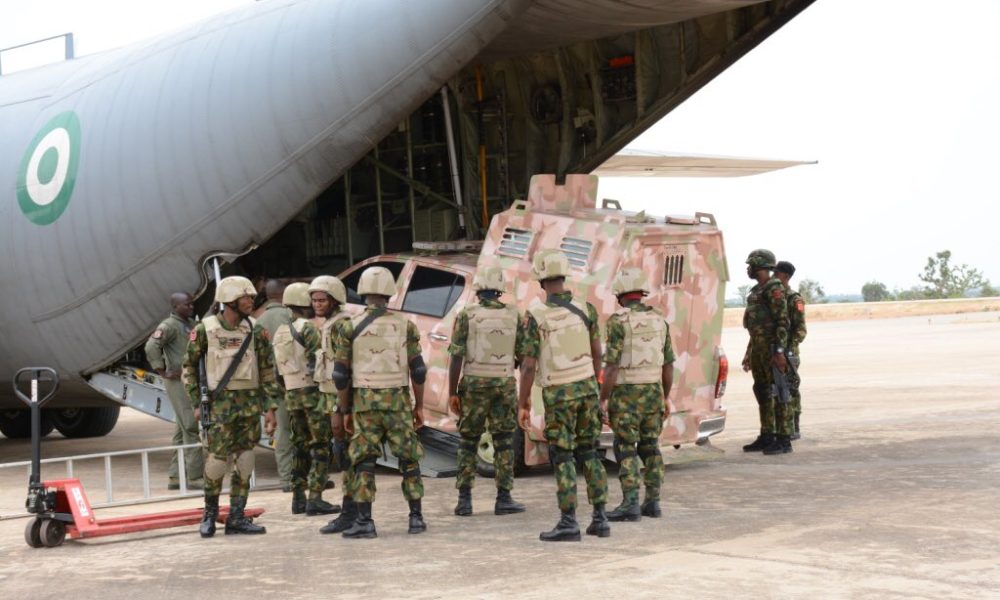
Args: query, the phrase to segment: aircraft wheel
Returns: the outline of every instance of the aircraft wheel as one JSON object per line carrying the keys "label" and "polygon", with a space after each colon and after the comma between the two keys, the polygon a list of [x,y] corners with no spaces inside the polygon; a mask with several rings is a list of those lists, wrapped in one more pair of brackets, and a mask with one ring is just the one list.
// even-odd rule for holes
{"label": "aircraft wheel", "polygon": [[43,545],[47,547],[56,547],[62,544],[65,538],[66,532],[65,523],[52,519],[46,519],[42,521],[40,531],[40,539]]}
{"label": "aircraft wheel", "polygon": [[112,407],[53,409],[51,417],[55,427],[62,435],[68,438],[75,438],[98,437],[106,435],[112,430],[117,422],[120,411],[120,406]]}
{"label": "aircraft wheel", "polygon": [[[15,409],[13,410],[0,411],[0,433],[11,439],[26,439],[31,437],[31,424],[30,411],[22,409]],[[48,411],[42,411],[40,422],[40,435],[44,437],[53,430],[54,425],[48,415]]]}
{"label": "aircraft wheel", "polygon": [[26,525],[24,534],[26,543],[33,548],[40,548],[44,546],[40,534],[42,520],[36,517],[29,520],[29,521]]}

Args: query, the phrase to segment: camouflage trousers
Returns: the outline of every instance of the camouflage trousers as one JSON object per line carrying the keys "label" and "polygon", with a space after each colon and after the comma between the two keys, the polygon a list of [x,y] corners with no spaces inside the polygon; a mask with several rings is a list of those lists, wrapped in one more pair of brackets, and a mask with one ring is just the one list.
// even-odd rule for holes
{"label": "camouflage trousers", "polygon": [[420,473],[419,461],[424,455],[423,448],[414,429],[412,412],[408,410],[396,411],[371,410],[353,414],[354,432],[351,438],[348,452],[354,472],[350,494],[356,502],[374,502],[376,491],[374,470],[378,457],[382,456],[382,443],[386,440],[392,453],[399,460],[399,469],[403,477],[401,486],[404,497],[408,500],[417,500],[423,497],[424,489]]}
{"label": "camouflage trousers", "polygon": [[460,385],[458,392],[462,400],[462,413],[458,423],[458,430],[462,438],[458,452],[458,473],[455,488],[474,487],[477,461],[477,447],[481,437],[488,427],[492,438],[494,451],[495,482],[497,488],[509,491],[513,488],[514,478],[513,468],[514,454],[512,446],[513,434],[516,428],[516,407],[517,399],[514,379],[508,378],[502,386],[469,390]]}
{"label": "camouflage trousers", "polygon": [[595,452],[602,425],[599,415],[599,402],[597,394],[574,398],[562,398],[545,402],[545,437],[549,445],[549,454],[556,476],[558,505],[561,511],[571,511],[577,508],[577,493],[576,460],[581,462],[587,485],[588,499],[591,505],[606,504],[608,492],[607,475],[601,460]]}
{"label": "camouflage trousers", "polygon": [[[658,445],[663,426],[663,406],[662,387],[658,384],[645,385],[620,385],[615,388],[608,405],[610,422],[614,435],[614,451],[619,464],[619,477],[624,501],[637,502],[640,482],[644,480],[646,491],[646,500],[659,500],[665,465]],[[640,469],[643,475],[640,479]]]}
{"label": "camouflage trousers", "polygon": [[753,391],[758,404],[761,429],[761,434],[791,435],[793,431],[793,416],[791,404],[781,404],[774,396],[774,391],[770,350],[766,344],[754,344],[751,350],[751,371],[753,378]]}
{"label": "camouflage trousers", "polygon": [[330,457],[330,448],[329,444],[332,434],[330,419],[320,408],[315,406],[310,408],[294,409],[289,411],[291,426],[291,439],[293,446],[292,485],[294,490],[308,489],[311,495],[323,493],[327,482]]}
{"label": "camouflage trousers", "polygon": [[787,378],[790,390],[790,404],[793,416],[797,416],[801,414],[801,396],[799,388],[801,380],[798,371],[801,361],[800,357],[797,353],[793,355],[789,355],[789,360],[791,360],[795,368],[794,372],[790,369],[787,374]]}
{"label": "camouflage trousers", "polygon": [[250,479],[254,466],[254,449],[261,436],[261,428],[260,417],[256,415],[251,417],[240,416],[228,421],[214,423],[207,429],[205,445],[206,455],[204,473],[206,497],[220,495],[224,478],[228,470],[232,468],[230,495],[246,497],[249,493]]}

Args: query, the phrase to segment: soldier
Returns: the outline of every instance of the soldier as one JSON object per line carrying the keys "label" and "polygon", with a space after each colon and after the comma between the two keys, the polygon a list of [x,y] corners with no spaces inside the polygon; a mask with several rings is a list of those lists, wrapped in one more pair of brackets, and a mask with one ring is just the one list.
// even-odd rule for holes
{"label": "soldier", "polygon": [[458,452],[459,473],[455,482],[460,496],[454,511],[457,516],[472,515],[472,488],[474,484],[479,440],[486,429],[488,420],[494,451],[495,478],[497,490],[494,513],[500,515],[524,512],[525,506],[512,499],[514,455],[512,444],[516,425],[515,349],[522,345],[524,332],[517,309],[499,301],[504,285],[502,269],[495,267],[484,267],[476,275],[472,284],[480,303],[465,308],[458,314],[449,350],[450,355],[449,380],[450,409],[459,417],[459,432],[462,438]]}
{"label": "soldier", "polygon": [[[275,459],[283,491],[289,493],[292,489],[292,475],[293,449],[291,441],[291,430],[289,416],[282,393],[279,403],[277,414],[277,431],[274,439]],[[271,279],[266,282],[264,289],[267,299],[263,312],[257,322],[267,331],[269,338],[273,339],[278,327],[292,322],[292,314],[281,302],[285,285],[277,279]]]}
{"label": "soldier", "polygon": [[[145,353],[150,366],[161,376],[170,402],[175,414],[175,424],[172,445],[191,445],[199,442],[198,423],[181,381],[181,369],[190,331],[195,326],[193,300],[189,294],[181,292],[171,295],[171,314],[159,324],[146,342]],[[202,489],[204,461],[201,448],[189,448],[184,451],[184,461],[187,489]],[[180,489],[178,462],[178,454],[174,452],[168,470],[168,490]]]}
{"label": "soldier", "polygon": [[[326,485],[330,455],[331,425],[327,409],[313,376],[317,355],[321,346],[320,331],[306,318],[311,302],[307,283],[292,283],[285,288],[282,302],[292,313],[295,320],[290,324],[279,325],[272,339],[275,363],[286,391],[284,397],[291,424],[291,438],[293,449],[292,488],[293,496],[291,510],[293,514],[321,515],[339,512],[340,507],[322,500],[322,493]],[[305,494],[308,486],[308,500]]]}
{"label": "soldier", "polygon": [[[221,314],[209,316],[191,330],[183,368],[183,377],[191,403],[197,408],[194,414],[206,424],[205,507],[199,533],[203,538],[214,536],[223,480],[231,463],[233,467],[230,496],[230,512],[225,524],[225,534],[264,534],[265,528],[251,522],[244,514],[254,462],[254,448],[260,437],[260,415],[264,412],[266,432],[273,433],[280,389],[275,382],[271,348],[266,330],[249,319],[256,292],[251,282],[243,277],[226,277],[218,283],[214,301],[224,304]],[[208,414],[202,415],[200,386],[206,386],[209,395]]]}
{"label": "soldier", "polygon": [[786,261],[779,261],[776,266],[774,274],[783,284],[787,294],[790,325],[789,336],[789,344],[787,358],[793,368],[788,371],[787,376],[790,392],[790,403],[792,408],[793,426],[792,440],[800,439],[800,424],[801,404],[799,367],[800,363],[799,345],[806,337],[807,333],[805,319],[805,302],[801,295],[789,286],[789,282],[795,271],[794,265]]}
{"label": "soldier", "polygon": [[590,303],[577,300],[563,286],[570,271],[567,257],[559,251],[545,250],[534,255],[533,275],[547,295],[546,302],[530,306],[525,321],[525,338],[519,398],[518,423],[526,432],[530,425],[530,401],[537,368],[545,410],[545,434],[557,481],[557,495],[561,518],[553,530],[539,534],[542,541],[580,541],[580,529],[576,519],[576,467],[574,459],[582,461],[589,501],[593,506],[592,521],[585,532],[589,535],[610,537],[610,525],[604,510],[607,499],[607,480],[605,470],[595,451],[602,424],[599,414],[599,391],[596,375],[601,363],[600,336],[596,310]]}
{"label": "soldier", "polygon": [[[358,513],[355,523],[341,535],[347,538],[373,538],[378,536],[372,517],[372,505],[376,490],[374,472],[377,458],[382,455],[382,442],[387,441],[393,454],[397,457],[402,477],[402,491],[410,506],[408,533],[417,534],[426,530],[421,508],[421,499],[424,493],[419,464],[424,452],[415,430],[422,427],[423,385],[428,371],[420,352],[419,333],[415,325],[403,316],[387,311],[386,304],[396,290],[393,274],[383,267],[369,267],[361,274],[357,292],[365,297],[366,309],[359,315],[343,321],[337,333],[333,379],[338,390],[339,404],[333,423],[335,437],[343,440],[345,433],[345,415],[351,415],[354,430],[349,444],[349,454],[354,471],[352,490]],[[411,406],[407,383],[412,384],[414,402]]]}
{"label": "soldier", "polygon": [[[343,321],[351,317],[343,308],[347,300],[345,285],[336,277],[321,274],[312,281],[308,289],[315,315],[314,322],[319,329],[321,336],[320,350],[316,354],[316,364],[315,377],[332,425],[338,402],[333,376],[333,370],[335,363],[334,344],[337,331]],[[357,517],[357,509],[351,493],[353,482],[353,470],[347,456],[347,444],[343,441],[334,438],[331,458],[334,465],[343,472],[343,491],[342,512],[325,526],[320,529],[321,533],[327,534],[343,532],[353,524]]]}
{"label": "soldier", "polygon": [[[642,297],[650,293],[647,277],[637,268],[625,268],[617,274],[612,289],[622,308],[608,319],[604,375],[601,389],[601,407],[609,416],[614,435],[614,449],[620,468],[619,474],[623,495],[622,503],[608,514],[609,521],[638,521],[642,516],[661,517],[659,502],[664,467],[659,447],[659,438],[668,409],[668,397],[672,385],[674,356],[667,322],[659,311],[642,303]],[[645,499],[640,509],[639,501],[640,465],[644,467]]]}
{"label": "soldier", "polygon": [[772,366],[783,372],[788,368],[785,350],[787,346],[789,323],[787,301],[784,287],[779,279],[770,276],[769,270],[774,268],[775,262],[774,254],[767,250],[759,249],[751,252],[746,260],[748,276],[757,282],[748,295],[744,314],[743,325],[749,331],[750,339],[742,364],[744,371],[753,371],[753,392],[758,403],[761,427],[760,434],[755,441],[743,447],[744,452],[761,451],[769,455],[791,452],[792,418],[788,405],[776,402]]}

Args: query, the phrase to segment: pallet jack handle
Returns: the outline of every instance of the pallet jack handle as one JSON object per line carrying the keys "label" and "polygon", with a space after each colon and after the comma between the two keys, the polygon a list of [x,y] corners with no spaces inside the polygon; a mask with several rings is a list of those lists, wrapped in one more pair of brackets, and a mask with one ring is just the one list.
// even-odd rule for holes
{"label": "pallet jack handle", "polygon": [[[29,497],[33,490],[41,489],[40,474],[40,446],[41,408],[55,396],[59,386],[59,378],[57,373],[54,369],[47,367],[25,367],[16,372],[12,384],[15,395],[30,408],[32,451],[32,461],[29,485]],[[30,383],[29,395],[25,394],[21,389],[30,376]],[[45,391],[43,396],[39,395],[39,383],[48,384],[49,388]]]}

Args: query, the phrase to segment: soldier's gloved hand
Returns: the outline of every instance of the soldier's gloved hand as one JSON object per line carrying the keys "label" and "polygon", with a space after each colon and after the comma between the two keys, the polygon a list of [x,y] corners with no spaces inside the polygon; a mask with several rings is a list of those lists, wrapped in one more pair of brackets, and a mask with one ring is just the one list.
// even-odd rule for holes
{"label": "soldier's gloved hand", "polygon": [[786,372],[788,366],[786,356],[782,353],[775,353],[772,357],[772,364],[778,368],[782,373]]}
{"label": "soldier's gloved hand", "polygon": [[451,412],[460,417],[461,415],[461,398],[457,395],[451,395],[449,401],[449,408]]}
{"label": "soldier's gloved hand", "polygon": [[269,436],[273,435],[277,427],[277,422],[274,409],[269,409],[265,414],[265,433]]}
{"label": "soldier's gloved hand", "polygon": [[751,370],[750,357],[749,353],[744,355],[742,362],[742,368],[744,372],[748,372]]}
{"label": "soldier's gloved hand", "polygon": [[518,407],[518,423],[521,429],[525,431],[529,431],[530,427],[530,410],[524,408]]}

